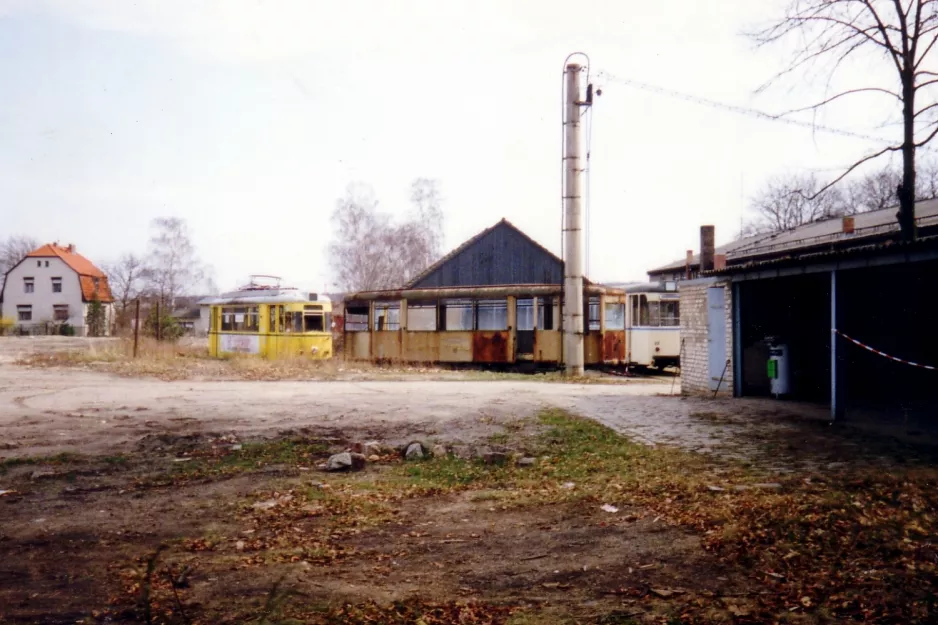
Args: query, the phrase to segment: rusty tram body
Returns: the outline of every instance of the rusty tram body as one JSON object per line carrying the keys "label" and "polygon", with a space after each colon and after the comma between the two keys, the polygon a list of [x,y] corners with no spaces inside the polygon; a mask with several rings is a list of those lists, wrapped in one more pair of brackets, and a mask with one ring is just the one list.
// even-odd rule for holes
{"label": "rusty tram body", "polygon": [[[560,285],[510,285],[506,286],[430,288],[362,292],[348,296],[345,302],[345,352],[347,358],[379,361],[543,367],[560,367],[564,361]],[[585,287],[584,354],[586,365],[626,365],[625,294],[623,290],[589,284]]]}

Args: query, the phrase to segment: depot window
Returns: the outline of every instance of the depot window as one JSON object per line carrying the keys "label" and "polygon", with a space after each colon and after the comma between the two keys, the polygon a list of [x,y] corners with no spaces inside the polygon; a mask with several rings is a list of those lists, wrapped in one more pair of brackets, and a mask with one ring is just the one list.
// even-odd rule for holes
{"label": "depot window", "polygon": [[345,330],[351,332],[360,332],[368,331],[369,327],[369,310],[368,306],[358,306],[354,307],[350,306],[346,308]]}
{"label": "depot window", "polygon": [[374,316],[374,331],[396,331],[400,329],[400,302],[376,302]]}
{"label": "depot window", "polygon": [[623,330],[625,327],[625,305],[620,303],[605,303],[605,326],[606,330]]}
{"label": "depot window", "polygon": [[407,303],[407,329],[410,331],[437,331],[438,306],[436,301],[414,301]]}
{"label": "depot window", "polygon": [[519,331],[529,331],[534,329],[534,298],[530,299],[520,299],[516,300],[516,329]]}
{"label": "depot window", "polygon": [[601,329],[600,314],[600,298],[597,296],[590,296],[588,304],[588,331],[598,331]]}
{"label": "depot window", "polygon": [[554,329],[554,298],[550,297],[538,297],[537,316],[537,328],[540,330],[550,330]]}
{"label": "depot window", "polygon": [[507,300],[479,300],[477,303],[477,329],[488,331],[500,331],[507,330],[508,313]]}
{"label": "depot window", "polygon": [[469,331],[473,330],[473,310],[474,308],[472,299],[449,299],[442,302],[440,316],[441,326],[440,330],[451,331]]}

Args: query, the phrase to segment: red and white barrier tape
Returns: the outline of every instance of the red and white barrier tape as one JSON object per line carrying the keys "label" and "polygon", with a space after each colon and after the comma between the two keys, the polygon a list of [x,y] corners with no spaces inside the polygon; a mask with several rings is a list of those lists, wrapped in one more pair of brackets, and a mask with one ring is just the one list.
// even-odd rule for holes
{"label": "red and white barrier tape", "polygon": [[865,344],[864,344],[840,331],[835,329],[834,332],[860,347],[891,360],[904,364],[933,371],[938,370],[938,367],[918,363],[902,359],[885,353]]}

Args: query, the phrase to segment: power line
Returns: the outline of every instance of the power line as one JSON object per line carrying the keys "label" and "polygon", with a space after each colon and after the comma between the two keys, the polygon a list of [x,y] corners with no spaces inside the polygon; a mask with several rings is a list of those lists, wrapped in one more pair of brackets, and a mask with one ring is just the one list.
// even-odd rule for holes
{"label": "power line", "polygon": [[[686,101],[695,104],[769,121],[791,125],[851,138],[867,140],[886,145],[891,145],[895,142],[882,138],[806,121],[788,118],[747,107],[729,104],[706,98],[689,94],[627,78],[621,78],[603,71],[597,75],[614,82],[649,92]],[[925,147],[918,149],[929,149]]]}

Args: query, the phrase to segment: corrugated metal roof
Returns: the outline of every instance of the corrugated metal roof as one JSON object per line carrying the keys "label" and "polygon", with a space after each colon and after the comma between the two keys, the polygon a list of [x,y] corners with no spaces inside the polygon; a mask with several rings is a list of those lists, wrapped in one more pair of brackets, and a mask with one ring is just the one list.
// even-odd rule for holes
{"label": "corrugated metal roof", "polygon": [[861,256],[887,252],[905,252],[938,247],[938,234],[919,238],[911,242],[889,239],[882,241],[803,253],[790,253],[785,255],[762,259],[754,259],[728,266],[724,269],[713,271],[703,272],[704,276],[726,275],[741,272],[787,265],[802,265],[829,261],[854,256]]}
{"label": "corrugated metal roof", "polygon": [[[717,248],[716,254],[726,254],[728,264],[737,264],[749,258],[777,255],[827,244],[856,243],[862,246],[865,239],[871,239],[899,231],[896,215],[897,206],[885,209],[854,215],[854,232],[850,234],[843,233],[843,221],[841,217],[831,218],[809,223],[787,231],[763,235],[758,235],[737,240]],[[916,202],[916,222],[919,228],[938,226],[938,199]],[[648,271],[649,274],[680,270],[685,267],[685,259]],[[699,266],[699,255],[694,255],[691,266]]]}

